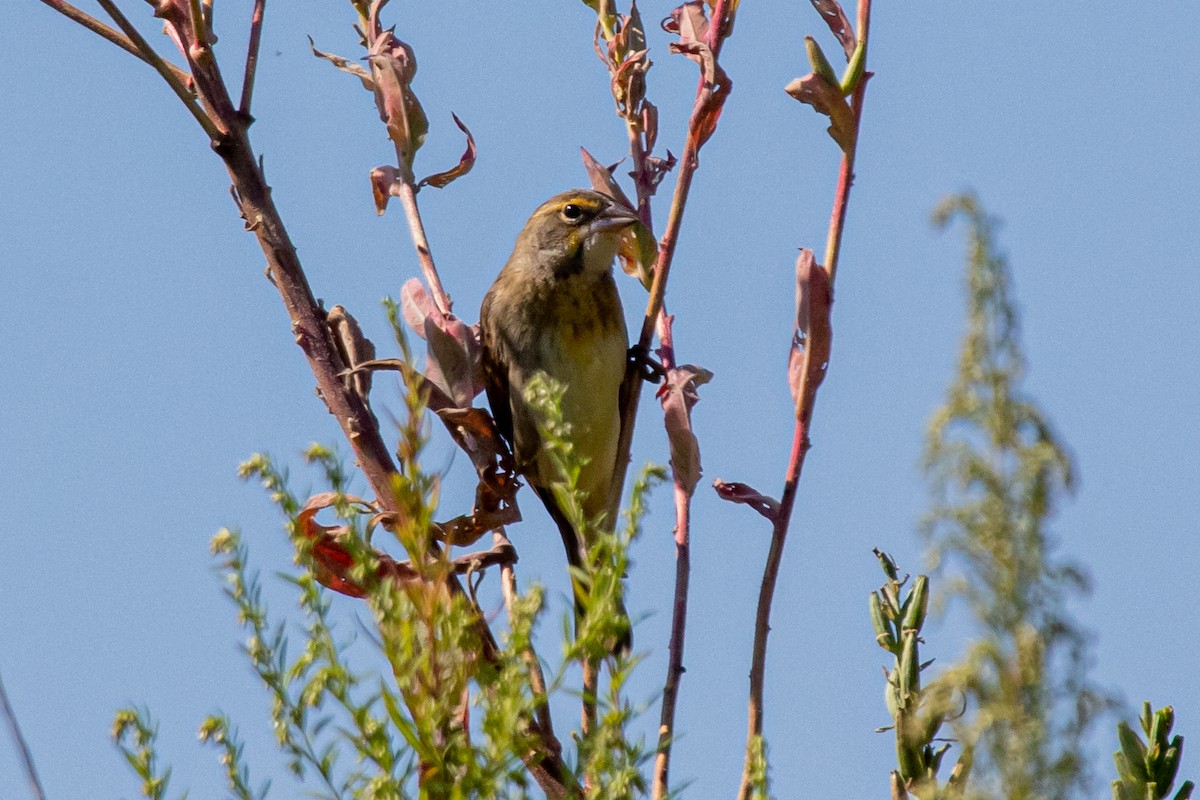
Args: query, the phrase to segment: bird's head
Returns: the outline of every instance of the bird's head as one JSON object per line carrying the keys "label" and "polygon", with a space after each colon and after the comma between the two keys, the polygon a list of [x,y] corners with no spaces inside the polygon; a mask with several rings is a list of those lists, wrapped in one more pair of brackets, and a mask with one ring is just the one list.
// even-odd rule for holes
{"label": "bird's head", "polygon": [[558,195],[545,202],[533,213],[521,233],[511,261],[521,261],[524,268],[534,268],[538,272],[550,272],[559,279],[582,273],[599,274],[609,269],[617,252],[621,233],[639,219],[635,213],[602,194],[586,190],[573,190]]}

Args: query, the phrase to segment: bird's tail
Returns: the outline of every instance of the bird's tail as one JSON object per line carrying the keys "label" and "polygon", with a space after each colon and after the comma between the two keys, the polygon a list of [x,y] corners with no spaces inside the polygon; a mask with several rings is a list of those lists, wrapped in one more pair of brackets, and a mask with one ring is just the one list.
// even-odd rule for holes
{"label": "bird's tail", "polygon": [[[560,507],[551,489],[544,487],[533,487],[559,530],[570,567],[572,590],[575,606],[576,637],[580,632],[587,605],[586,601],[590,588],[587,582],[594,569],[588,560],[587,548],[582,538]],[[618,600],[618,611],[623,620],[620,634],[610,649],[613,655],[628,655],[632,650],[631,624],[623,600]]]}

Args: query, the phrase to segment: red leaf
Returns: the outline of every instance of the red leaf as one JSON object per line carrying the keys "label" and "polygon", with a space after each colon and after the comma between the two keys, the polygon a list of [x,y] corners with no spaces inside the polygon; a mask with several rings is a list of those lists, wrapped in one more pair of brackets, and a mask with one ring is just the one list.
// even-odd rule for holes
{"label": "red leaf", "polygon": [[455,124],[467,135],[467,145],[458,165],[449,170],[431,175],[421,180],[417,185],[417,190],[428,184],[437,188],[443,188],[456,179],[470,172],[476,160],[476,145],[471,133],[458,117],[452,113]]}
{"label": "red leaf", "polygon": [[708,370],[694,365],[684,365],[678,368],[668,370],[665,382],[658,390],[658,396],[663,407],[665,424],[669,442],[670,460],[676,484],[682,488],[688,496],[692,495],[702,473],[699,445],[691,427],[690,411],[699,399],[697,388],[710,381],[714,374]]}
{"label": "red leaf", "polygon": [[706,42],[709,30],[709,23],[705,14],[705,4],[699,0],[691,0],[671,11],[669,16],[661,22],[661,26],[665,32],[676,34],[680,37],[680,44],[688,44],[700,42]]}
{"label": "red leaf", "polygon": [[[812,251],[804,247],[798,258],[796,268],[796,319],[794,327],[793,345],[789,359],[789,381],[794,401],[799,402],[801,390],[807,380],[807,389],[811,394],[823,380],[830,353],[832,333],[831,320],[832,291],[827,270],[816,262]],[[804,370],[807,363],[807,376]]]}
{"label": "red leaf", "polygon": [[370,175],[373,196],[378,216],[382,216],[385,212],[388,203],[391,197],[397,196],[398,186],[398,172],[396,168],[389,165],[384,165],[372,169]]}
{"label": "red leaf", "polygon": [[851,58],[857,43],[856,36],[847,17],[839,3],[834,0],[811,0],[814,7],[825,21],[844,49],[847,59]]}
{"label": "red leaf", "polygon": [[779,509],[779,501],[758,492],[746,484],[733,482],[728,483],[716,478],[713,486],[719,497],[730,502],[749,505],[770,521],[774,521]]}
{"label": "red leaf", "polygon": [[581,147],[581,156],[593,189],[598,192],[612,198],[628,208],[634,207],[612,175],[611,170],[599,163],[585,148]]}

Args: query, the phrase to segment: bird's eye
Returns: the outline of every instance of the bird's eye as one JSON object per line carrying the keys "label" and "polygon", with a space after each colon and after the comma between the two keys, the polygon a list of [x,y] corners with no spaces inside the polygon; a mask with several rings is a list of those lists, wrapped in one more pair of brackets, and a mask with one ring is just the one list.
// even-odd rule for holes
{"label": "bird's eye", "polygon": [[571,221],[577,221],[581,219],[584,213],[582,208],[578,205],[571,203],[564,205],[561,213],[566,220]]}

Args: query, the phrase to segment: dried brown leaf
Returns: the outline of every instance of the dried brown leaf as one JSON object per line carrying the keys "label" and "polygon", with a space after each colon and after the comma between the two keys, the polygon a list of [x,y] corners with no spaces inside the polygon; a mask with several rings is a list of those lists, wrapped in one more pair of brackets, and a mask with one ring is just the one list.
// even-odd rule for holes
{"label": "dried brown leaf", "polygon": [[442,188],[471,171],[476,159],[476,144],[470,131],[456,115],[452,113],[453,120],[460,130],[464,132],[467,138],[466,148],[457,165],[449,170],[431,175],[421,180],[417,185],[417,190],[428,184],[437,188]]}
{"label": "dried brown leaf", "polygon": [[683,489],[688,496],[692,495],[702,473],[699,445],[691,427],[690,412],[699,398],[697,388],[710,381],[714,374],[709,370],[689,364],[668,371],[664,384],[659,388],[658,395],[664,411],[664,422],[669,440],[670,460],[676,485]]}
{"label": "dried brown leaf", "polygon": [[321,51],[316,48],[314,41],[310,35],[309,40],[311,50],[315,56],[328,61],[340,70],[357,77],[368,91],[374,91],[374,83],[367,69],[343,57]]}

